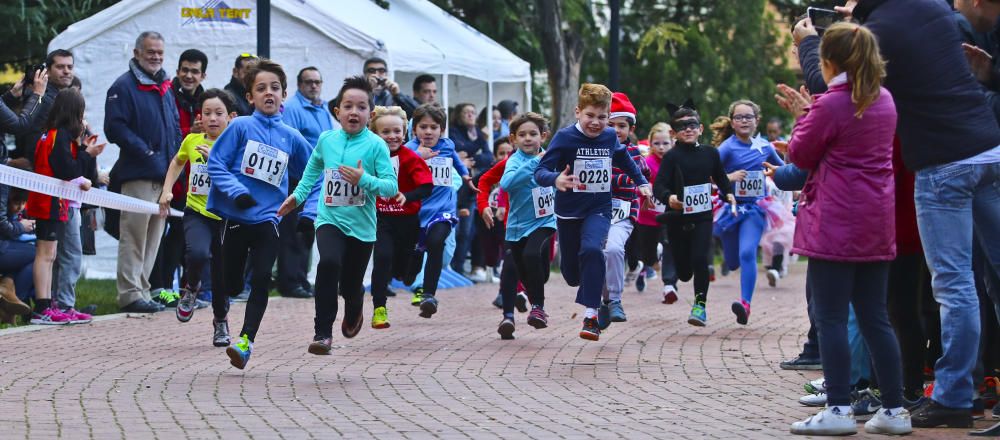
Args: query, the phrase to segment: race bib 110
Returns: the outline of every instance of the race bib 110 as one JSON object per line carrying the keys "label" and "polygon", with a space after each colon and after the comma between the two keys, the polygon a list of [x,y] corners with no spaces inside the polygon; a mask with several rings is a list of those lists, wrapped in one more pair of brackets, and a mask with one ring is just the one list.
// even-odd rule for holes
{"label": "race bib 110", "polygon": [[431,172],[433,184],[435,186],[452,186],[452,181],[453,159],[449,157],[433,157],[426,161]]}

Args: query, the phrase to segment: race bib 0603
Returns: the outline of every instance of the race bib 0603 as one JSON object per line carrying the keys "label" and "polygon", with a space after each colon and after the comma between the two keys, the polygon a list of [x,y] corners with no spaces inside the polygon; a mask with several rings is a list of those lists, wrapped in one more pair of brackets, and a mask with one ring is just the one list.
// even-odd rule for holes
{"label": "race bib 0603", "polygon": [[363,206],[366,202],[366,194],[361,188],[352,184],[343,178],[338,170],[334,169],[325,169],[323,198],[325,206]]}
{"label": "race bib 0603", "polygon": [[281,185],[282,179],[286,170],[288,162],[288,154],[280,149],[273,147],[252,140],[247,142],[241,165],[241,171],[243,175],[262,181],[277,187]]}
{"label": "race bib 0603", "polygon": [[765,195],[766,180],[763,171],[748,171],[746,177],[742,180],[736,182],[736,197],[764,197]]}
{"label": "race bib 0603", "polygon": [[206,164],[192,164],[190,170],[189,185],[189,189],[188,193],[192,195],[208,195],[211,187],[211,179],[208,173],[208,168]]}
{"label": "race bib 0603", "polygon": [[573,170],[579,181],[579,183],[575,191],[595,193],[609,192],[611,188],[610,184],[612,171],[610,158],[600,158],[598,159],[575,159],[573,166]]}
{"label": "race bib 0603", "polygon": [[453,159],[449,157],[434,157],[427,160],[427,163],[432,175],[433,186],[452,186],[452,181]]}
{"label": "race bib 0603", "polygon": [[683,214],[695,214],[711,210],[712,205],[711,198],[711,189],[712,187],[710,183],[688,186],[684,187],[683,206]]}
{"label": "race bib 0603", "polygon": [[532,189],[532,199],[534,203],[535,218],[541,218],[553,215],[554,213],[554,191],[552,187],[537,187]]}

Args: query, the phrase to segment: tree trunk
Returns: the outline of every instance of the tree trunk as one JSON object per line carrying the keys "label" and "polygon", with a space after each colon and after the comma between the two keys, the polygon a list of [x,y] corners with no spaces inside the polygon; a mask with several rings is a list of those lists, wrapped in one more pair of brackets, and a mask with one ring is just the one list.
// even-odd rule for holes
{"label": "tree trunk", "polygon": [[576,98],[580,83],[580,73],[584,49],[582,40],[576,31],[564,26],[562,6],[562,0],[535,0],[543,55],[546,65],[552,101],[552,129],[556,130],[573,121]]}

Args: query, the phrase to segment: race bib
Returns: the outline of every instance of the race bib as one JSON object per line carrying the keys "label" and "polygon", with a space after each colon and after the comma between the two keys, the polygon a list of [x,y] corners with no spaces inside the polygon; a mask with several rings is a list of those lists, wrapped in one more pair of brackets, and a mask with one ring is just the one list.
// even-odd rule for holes
{"label": "race bib", "polygon": [[611,224],[615,224],[630,217],[629,215],[631,207],[631,203],[632,202],[615,198],[612,198]]}
{"label": "race bib", "polygon": [[650,211],[662,214],[666,211],[666,205],[664,204],[658,199],[654,197],[653,200],[653,207]]}
{"label": "race bib", "polygon": [[398,178],[399,174],[399,171],[400,165],[398,156],[394,156],[390,158],[391,164]]}
{"label": "race bib", "polygon": [[325,169],[323,200],[326,206],[363,206],[366,202],[366,194],[361,188],[352,184],[343,178],[338,170],[334,169]]}
{"label": "race bib", "polygon": [[611,188],[611,158],[602,158],[598,159],[575,159],[573,169],[580,183],[574,191],[594,193],[609,192]]}
{"label": "race bib", "polygon": [[683,214],[695,214],[711,210],[712,205],[711,196],[711,189],[712,187],[710,183],[688,186],[684,187],[683,210]]}
{"label": "race bib", "polygon": [[452,182],[453,159],[449,157],[434,157],[427,160],[427,163],[432,174],[433,186],[452,186],[453,180]]}
{"label": "race bib", "polygon": [[282,179],[286,170],[288,161],[288,154],[276,148],[252,140],[247,142],[241,165],[242,174],[249,177],[262,181],[277,187],[281,185]]}
{"label": "race bib", "polygon": [[763,171],[748,171],[746,176],[743,180],[736,182],[736,197],[761,197],[765,196],[765,187],[766,183]]}
{"label": "race bib", "polygon": [[499,208],[499,196],[500,188],[498,187],[493,189],[489,195],[488,202],[489,207],[494,209]]}
{"label": "race bib", "polygon": [[190,170],[189,185],[189,189],[188,193],[192,195],[208,195],[211,187],[211,179],[208,173],[208,168],[206,164],[192,164]]}
{"label": "race bib", "polygon": [[554,191],[552,187],[537,187],[532,189],[532,199],[534,203],[535,218],[541,218],[553,215],[554,213]]}

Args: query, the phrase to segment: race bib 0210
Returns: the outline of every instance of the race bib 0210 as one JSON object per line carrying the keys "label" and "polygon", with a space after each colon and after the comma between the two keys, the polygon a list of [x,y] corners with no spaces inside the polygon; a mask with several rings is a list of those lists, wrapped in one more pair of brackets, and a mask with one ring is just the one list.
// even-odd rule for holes
{"label": "race bib 0210", "polygon": [[363,206],[366,202],[366,195],[363,189],[345,180],[337,169],[325,169],[323,198],[325,206]]}
{"label": "race bib 0210", "polygon": [[273,147],[252,140],[247,142],[241,165],[241,171],[243,175],[268,183],[276,187],[280,187],[288,162],[288,154],[280,149]]}
{"label": "race bib 0210", "polygon": [[612,171],[610,158],[599,158],[595,159],[575,159],[573,166],[573,171],[580,182],[574,191],[594,193],[609,192],[611,188],[611,177]]}
{"label": "race bib 0210", "polygon": [[683,214],[695,214],[711,210],[712,205],[711,196],[711,191],[712,187],[710,183],[688,186],[684,187],[683,206]]}

